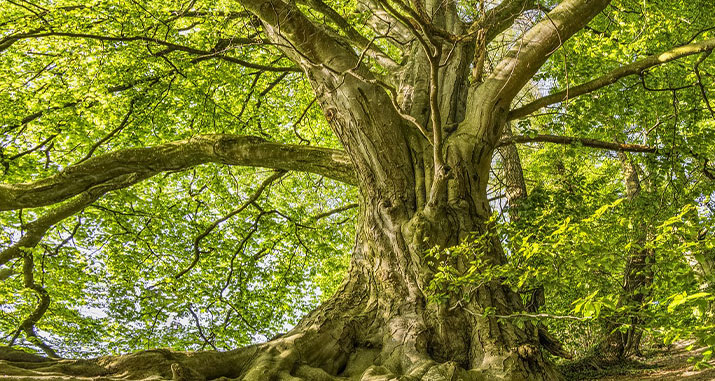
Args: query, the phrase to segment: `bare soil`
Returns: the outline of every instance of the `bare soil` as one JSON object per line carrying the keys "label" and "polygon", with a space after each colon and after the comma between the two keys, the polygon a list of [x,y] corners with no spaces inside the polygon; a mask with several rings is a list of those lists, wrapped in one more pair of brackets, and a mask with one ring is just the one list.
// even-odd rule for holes
{"label": "bare soil", "polygon": [[692,341],[682,341],[663,349],[647,351],[644,357],[605,368],[591,369],[580,371],[571,370],[567,376],[568,380],[632,381],[645,380],[672,381],[679,380],[696,381],[715,380],[715,360],[709,362],[711,366],[696,370],[689,359],[694,357],[699,358],[706,348],[688,349],[693,343]]}

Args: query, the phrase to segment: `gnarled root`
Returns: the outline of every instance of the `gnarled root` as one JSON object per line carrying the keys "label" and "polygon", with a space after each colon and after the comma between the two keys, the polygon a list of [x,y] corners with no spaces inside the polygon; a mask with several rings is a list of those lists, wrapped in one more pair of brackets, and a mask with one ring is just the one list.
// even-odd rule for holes
{"label": "gnarled root", "polygon": [[[121,356],[103,357],[91,360],[76,360],[48,359],[18,351],[6,352],[0,358],[0,374],[26,380],[169,380],[182,381],[227,380],[276,380],[305,381],[362,380],[366,381],[395,380],[456,380],[527,379],[527,373],[517,372],[511,375],[487,370],[468,370],[454,361],[438,362],[420,350],[419,340],[413,341],[408,337],[420,337],[416,330],[404,334],[406,341],[398,343],[387,334],[372,342],[358,342],[354,336],[355,331],[344,330],[345,336],[330,336],[337,331],[334,326],[327,330],[319,330],[289,333],[264,344],[251,346],[228,352],[207,352],[185,353],[160,349],[139,352]],[[534,347],[519,347],[502,361],[506,364],[516,364],[523,361],[542,361],[540,351]],[[553,379],[543,376],[539,379]]]}
{"label": "gnarled root", "polygon": [[[278,380],[295,381],[362,380],[366,381],[397,380],[553,380],[561,378],[543,357],[539,346],[535,327],[517,331],[512,325],[488,317],[474,316],[454,310],[445,316],[416,307],[414,303],[403,303],[399,309],[386,312],[363,290],[347,286],[344,291],[304,318],[294,329],[263,344],[254,345],[227,352],[206,351],[193,353],[156,349],[119,356],[110,356],[87,360],[50,359],[10,349],[0,351],[0,374],[28,380],[164,380],[187,381],[222,380]],[[526,332],[534,332],[533,338],[527,337]]]}

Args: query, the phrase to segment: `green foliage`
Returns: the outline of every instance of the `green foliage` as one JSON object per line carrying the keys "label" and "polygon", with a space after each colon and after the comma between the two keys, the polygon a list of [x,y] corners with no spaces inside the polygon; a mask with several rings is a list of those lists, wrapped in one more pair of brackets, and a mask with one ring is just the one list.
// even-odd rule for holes
{"label": "green foliage", "polygon": [[[499,236],[507,237],[508,263],[500,265],[490,264],[483,256],[494,234],[477,235],[454,247],[427,252],[427,257],[434,264],[436,274],[430,288],[434,302],[454,301],[469,296],[469,291],[489,282],[498,281],[525,295],[539,286],[545,287],[547,304],[532,319],[540,319],[575,352],[584,354],[600,335],[593,335],[618,321],[616,329],[625,330],[630,328],[630,318],[637,315],[646,322],[639,329],[668,343],[686,337],[697,336],[704,345],[713,346],[713,304],[715,297],[711,291],[702,291],[691,261],[696,255],[711,255],[715,237],[697,238],[705,222],[712,224],[712,216],[699,216],[694,205],[686,205],[676,214],[660,222],[655,231],[641,247],[636,247],[638,233],[632,223],[633,207],[624,203],[622,198],[596,209],[579,220],[574,214],[562,220],[559,212],[549,216],[548,209],[535,219],[539,227],[538,233],[522,227],[525,221],[501,223]],[[638,306],[624,304],[621,300],[623,294],[622,279],[629,251],[643,249],[653,250],[656,254],[657,270],[648,297]],[[449,265],[456,256],[473,258],[462,270]],[[516,312],[515,319],[529,318],[528,313]],[[699,364],[703,364],[710,359],[707,351]],[[482,311],[488,315],[494,311]]]}
{"label": "green foliage", "polygon": [[[598,91],[548,107],[547,111],[514,124],[515,135],[553,134],[650,145],[659,148],[656,155],[629,154],[639,178],[640,192],[634,200],[618,201],[626,197],[622,159],[617,154],[578,147],[560,147],[532,144],[520,150],[529,196],[519,203],[518,220],[511,220],[509,211],[503,214],[503,231],[512,270],[505,271],[507,282],[522,291],[542,286],[546,289],[546,304],[540,312],[557,316],[577,315],[588,320],[546,319],[545,323],[578,354],[588,352],[614,326],[623,331],[630,329],[634,318],[645,323],[634,328],[650,337],[669,342],[696,335],[702,344],[713,346],[712,265],[715,254],[712,244],[715,186],[707,174],[708,158],[715,155],[715,121],[712,114],[712,55],[693,56],[630,76]],[[702,11],[711,7],[710,1],[643,1],[616,0],[581,33],[568,40],[536,75],[540,93],[565,90],[642,58],[693,41],[713,38],[714,13]],[[624,279],[630,254],[642,250],[653,252],[648,264],[654,268],[652,284],[643,292],[648,296],[638,306],[620,302],[624,297]],[[534,94],[525,94],[526,102]]]}

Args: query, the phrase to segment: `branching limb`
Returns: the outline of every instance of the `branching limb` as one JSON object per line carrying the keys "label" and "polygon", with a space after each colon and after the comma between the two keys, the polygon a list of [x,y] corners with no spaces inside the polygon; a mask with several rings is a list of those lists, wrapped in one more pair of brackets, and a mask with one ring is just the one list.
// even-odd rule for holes
{"label": "branching limb", "polygon": [[528,30],[497,66],[487,81],[494,84],[501,102],[510,102],[522,87],[530,80],[552,53],[562,46],[565,41],[584,27],[587,23],[607,6],[610,0],[566,0],[561,2],[541,21]]}
{"label": "branching limb", "polygon": [[[279,72],[302,72],[298,67],[276,67],[249,62],[244,60],[226,55],[225,53],[229,50],[227,46],[222,49],[204,50],[159,39],[145,36],[106,36],[87,33],[63,32],[50,31],[52,32],[46,32],[30,33],[14,35],[6,44],[5,50],[12,43],[25,39],[51,37],[80,38],[101,41],[128,42],[141,41],[156,44],[167,48],[158,54],[163,55],[171,51],[179,51],[198,56],[198,60],[203,60],[213,58],[219,59],[246,67],[259,70]],[[256,44],[260,42],[249,38],[233,37],[229,42],[234,45]],[[0,48],[4,46],[0,41]]]}
{"label": "branching limb", "polygon": [[[388,165],[398,156],[407,163],[410,159],[403,128],[408,120],[400,117],[399,109],[390,109],[387,105],[393,102],[385,91],[386,88],[392,95],[394,87],[379,79],[380,75],[370,71],[368,66],[361,63],[364,53],[358,54],[354,47],[345,44],[305,16],[294,3],[280,0],[240,0],[241,4],[259,18],[272,41],[307,72],[328,120],[357,167],[370,170],[379,175],[376,179],[380,184],[411,182],[411,174],[406,167]],[[372,145],[379,141],[390,142],[389,147],[368,158],[366,152],[352,145]],[[375,120],[376,115],[385,122],[376,123],[370,122],[370,128],[364,128],[363,123],[343,123],[349,119]],[[345,104],[361,105],[350,110],[345,108]]]}
{"label": "branching limb", "polygon": [[[400,11],[391,6],[387,0],[378,0],[378,3],[393,17],[401,22],[417,40],[425,50],[428,57],[434,56],[433,50],[435,47],[431,40],[430,41],[431,36],[425,32],[424,25],[417,22],[417,20],[401,13]],[[408,6],[402,4],[402,9],[411,10]]]}
{"label": "branching limb", "polygon": [[239,2],[249,11],[256,15],[273,34],[278,36],[273,43],[283,45],[299,55],[294,61],[302,60],[311,65],[328,65],[337,72],[343,72],[351,69],[355,64],[357,57],[351,46],[346,46],[322,29],[313,24],[293,3],[287,3],[281,0],[240,0]]}
{"label": "branching limb", "polygon": [[196,326],[198,330],[199,335],[205,343],[209,345],[213,350],[218,351],[218,350],[214,343],[207,338],[204,333],[198,316],[197,315],[193,310],[190,304],[187,307],[187,309],[192,316],[194,320]]}
{"label": "branching limb", "polygon": [[[125,42],[141,41],[148,42],[163,46],[169,49],[199,55],[208,53],[208,51],[187,46],[151,37],[143,36],[107,36],[88,33],[49,31],[47,32],[31,33],[15,36],[15,38],[27,39],[31,38],[56,37],[81,38],[102,41]],[[248,38],[238,37],[232,37],[230,41],[234,45],[243,45],[260,43],[260,41]]]}
{"label": "branching limb", "polygon": [[112,137],[125,128],[134,110],[134,105],[135,101],[133,100],[129,104],[129,109],[120,123],[116,128],[111,131],[104,137],[90,147],[89,151],[87,153],[79,162],[80,163],[87,160],[92,157],[96,149],[103,144],[112,138]]}
{"label": "branching limb", "polygon": [[649,68],[691,55],[710,52],[715,48],[715,37],[701,42],[689,44],[674,48],[665,52],[647,57],[643,59],[616,69],[605,75],[581,85],[544,97],[538,99],[526,105],[511,111],[508,117],[510,120],[524,117],[545,106],[574,98],[578,96],[592,92],[601,88],[612,84],[624,77],[641,73]]}
{"label": "branching limb", "polygon": [[152,175],[150,173],[128,175],[109,183],[103,184],[86,191],[74,199],[67,202],[27,225],[25,234],[15,244],[0,252],[0,266],[15,258],[23,257],[23,273],[24,287],[33,290],[38,298],[38,305],[29,316],[24,319],[10,341],[10,347],[14,344],[20,333],[24,332],[27,340],[38,346],[51,358],[58,358],[57,353],[40,339],[35,332],[35,325],[41,319],[48,309],[50,304],[50,298],[48,292],[34,280],[34,253],[32,249],[39,243],[49,229],[62,220],[80,211],[109,191],[126,187]]}
{"label": "branching limb", "polygon": [[519,135],[501,139],[496,146],[502,146],[510,144],[520,143],[543,142],[568,145],[580,145],[595,148],[623,152],[635,152],[654,153],[658,152],[658,148],[650,146],[635,144],[618,143],[608,142],[587,138],[551,135],[546,134],[542,135],[530,136]]}
{"label": "branching limb", "polygon": [[345,205],[316,215],[311,218],[312,220],[317,221],[317,220],[325,218],[338,213],[352,209],[353,209],[359,206],[356,202],[351,204]]}
{"label": "branching limb", "polygon": [[[438,44],[437,38],[442,41],[454,43],[460,41],[459,36],[453,34],[448,31],[441,28],[434,24],[423,3],[423,1],[410,1],[412,7],[401,0],[392,0],[401,9],[409,15],[408,21],[416,25],[434,45]],[[387,3],[385,0],[383,3]]]}
{"label": "branching limb", "polygon": [[242,18],[246,18],[251,16],[251,12],[241,11],[231,11],[227,12],[221,11],[197,11],[173,11],[171,15],[188,18],[208,18],[223,17],[229,20],[233,19]]}
{"label": "branching limb", "polygon": [[[464,121],[459,128],[462,132],[479,135],[481,139],[495,144],[501,136],[501,129],[514,98],[546,61],[553,52],[560,48],[565,41],[580,30],[609,4],[610,0],[564,0],[548,13],[546,18],[535,25],[524,34],[507,53],[485,81],[472,89],[467,104],[467,113]],[[500,111],[494,115],[494,110]]]}
{"label": "branching limb", "polygon": [[[388,0],[380,0],[381,5],[396,18],[402,21],[409,29],[422,47],[429,62],[430,70],[429,93],[430,121],[432,132],[432,139],[427,138],[433,146],[434,177],[429,197],[429,203],[434,206],[439,202],[438,197],[444,194],[443,190],[446,185],[447,174],[443,154],[443,127],[439,102],[440,98],[439,73],[442,50],[441,44],[434,38],[439,37],[445,37],[437,33],[426,13],[419,3],[415,3],[417,10],[412,9],[409,5],[398,0],[393,1],[408,15],[403,14],[398,10],[391,6]],[[424,133],[423,129],[419,127],[420,131]]]}
{"label": "branching limb", "polygon": [[119,176],[115,179],[91,186],[76,197],[50,210],[42,216],[26,225],[25,234],[13,245],[0,252],[0,267],[12,259],[23,257],[28,250],[34,248],[41,240],[50,228],[64,219],[69,217],[77,213],[100,198],[101,196],[110,191],[127,187],[147,178],[156,173],[146,170],[142,172],[126,174]]}
{"label": "branching limb", "polygon": [[34,113],[23,118],[18,124],[12,125],[8,125],[2,126],[3,130],[3,133],[7,133],[20,127],[22,127],[35,120],[41,117],[48,112],[73,107],[79,104],[79,102],[70,102],[65,104],[61,106],[54,106]]}
{"label": "branching limb", "polygon": [[285,175],[287,171],[277,171],[262,182],[250,197],[245,202],[225,216],[215,221],[210,225],[200,234],[194,239],[193,246],[194,257],[192,263],[185,269],[174,276],[177,280],[182,276],[190,271],[199,261],[201,252],[200,247],[201,241],[206,237],[217,227],[222,223],[234,216],[240,213],[257,200],[268,186]]}
{"label": "branching limb", "polygon": [[702,77],[699,67],[711,54],[712,50],[703,54],[697,61],[694,66],[694,70],[697,78],[699,87],[704,101],[708,110],[713,118],[715,120],[715,111],[712,106],[707,95],[707,92],[703,84]]}
{"label": "branching limb", "polygon": [[[235,270],[236,259],[239,254],[243,253],[247,243],[251,237],[255,234],[259,227],[260,220],[265,216],[271,213],[261,211],[255,219],[251,227],[240,242],[237,248],[232,255],[228,273],[221,289],[218,293],[219,302],[220,301],[227,304],[232,309],[228,312],[232,311],[235,312],[246,326],[254,332],[260,331],[244,317],[242,311],[224,295],[228,287],[231,283]],[[264,248],[251,257],[254,262],[259,260],[270,253],[274,248]]]}
{"label": "branching limb", "polygon": [[78,164],[70,166],[56,175],[30,183],[10,184],[0,184],[0,210],[10,210],[35,207],[53,204],[79,194],[89,189],[125,175],[149,172],[153,173],[184,170],[204,163],[220,163],[231,165],[251,166],[316,173],[351,185],[355,182],[354,171],[350,160],[344,152],[339,150],[301,145],[291,145],[269,142],[258,137],[233,135],[200,135],[189,139],[152,147],[124,149],[95,157]]}
{"label": "branching limb", "polygon": [[7,159],[7,162],[3,161],[3,166],[4,164],[6,171],[8,167],[8,162],[12,161],[31,153],[36,151],[49,143],[59,135],[57,134],[53,134],[35,146],[27,150],[14,155]]}
{"label": "branching limb", "polygon": [[307,4],[313,9],[328,17],[338,28],[344,32],[346,36],[353,45],[359,49],[366,50],[368,55],[375,59],[382,66],[389,70],[393,70],[398,68],[399,64],[396,62],[383,51],[360,33],[351,25],[335,10],[321,0],[301,0],[301,3]]}
{"label": "branching limb", "polygon": [[38,298],[38,305],[29,316],[24,319],[11,339],[9,346],[13,346],[20,332],[24,332],[28,341],[36,345],[40,348],[51,358],[57,358],[59,357],[55,351],[38,337],[35,331],[35,325],[42,317],[46,312],[50,304],[50,298],[48,292],[40,285],[35,283],[34,278],[34,257],[32,251],[26,251],[24,255],[23,267],[24,287],[33,290],[36,294]]}
{"label": "branching limb", "polygon": [[465,36],[460,36],[461,40],[475,35],[481,30],[485,30],[485,40],[487,43],[491,41],[501,33],[511,26],[518,17],[528,10],[536,9],[538,7],[536,1],[532,0],[508,0],[502,2],[495,7],[485,12],[485,14],[470,25]]}
{"label": "branching limb", "polygon": [[34,34],[39,32],[43,29],[35,29],[27,33],[21,33],[11,34],[4,37],[0,40],[0,53],[12,46],[15,43],[22,40],[26,35],[30,34]]}

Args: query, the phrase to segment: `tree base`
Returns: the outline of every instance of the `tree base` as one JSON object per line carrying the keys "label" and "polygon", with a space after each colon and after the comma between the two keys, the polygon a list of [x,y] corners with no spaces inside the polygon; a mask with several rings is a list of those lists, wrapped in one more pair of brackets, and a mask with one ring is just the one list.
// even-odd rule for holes
{"label": "tree base", "polygon": [[[5,347],[0,350],[0,374],[20,380],[165,380],[184,381],[231,380],[252,381],[256,380],[317,381],[348,380],[378,381],[397,380],[456,380],[475,381],[498,380],[560,380],[560,376],[543,357],[539,349],[532,346],[522,346],[507,354],[491,358],[489,363],[501,363],[504,367],[487,369],[466,369],[455,361],[439,362],[419,350],[419,333],[408,326],[403,332],[394,321],[392,333],[377,335],[369,326],[365,331],[372,340],[364,341],[365,335],[356,335],[357,320],[345,320],[309,327],[311,319],[310,315],[293,331],[263,344],[254,345],[227,352],[204,351],[200,352],[179,352],[163,349],[148,350],[120,356],[109,356],[86,360],[51,359]],[[395,342],[396,332],[403,338],[402,342]]]}
{"label": "tree base", "polygon": [[9,376],[17,380],[89,380],[93,381],[136,380],[172,380],[177,381],[232,380],[251,381],[255,380],[318,381],[349,380],[375,381],[400,380],[454,380],[475,381],[498,380],[529,380],[533,379],[554,380],[562,379],[557,373],[535,377],[501,374],[480,370],[465,370],[454,362],[441,363],[428,359],[415,362],[401,374],[394,373],[389,366],[373,364],[377,352],[365,349],[356,351],[351,357],[347,367],[339,374],[331,374],[322,368],[302,363],[286,352],[276,352],[271,346],[249,347],[229,352],[205,352],[189,353],[164,350],[149,350],[121,356],[84,360],[62,360],[45,359],[35,362],[10,361],[0,356],[0,376]]}

